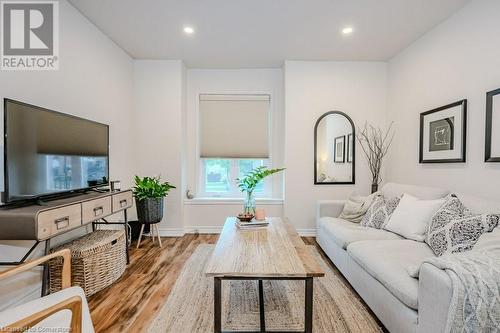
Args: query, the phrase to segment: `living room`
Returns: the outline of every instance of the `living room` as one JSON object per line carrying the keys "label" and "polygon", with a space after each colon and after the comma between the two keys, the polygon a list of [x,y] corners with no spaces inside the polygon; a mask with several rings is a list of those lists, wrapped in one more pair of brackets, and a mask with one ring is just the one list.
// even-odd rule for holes
{"label": "living room", "polygon": [[[80,270],[73,250],[71,278],[83,311],[81,332],[189,332],[232,331],[379,332],[489,332],[500,326],[500,309],[491,292],[500,285],[500,257],[494,244],[500,229],[492,225],[500,212],[500,102],[494,97],[500,94],[500,47],[496,41],[500,28],[498,0],[373,1],[215,1],[104,1],[33,1],[34,8],[17,1],[2,1],[2,44],[0,84],[4,122],[2,189],[4,206],[0,210],[0,261],[3,269],[18,269],[75,241],[98,231],[113,231],[122,247],[109,258],[109,265],[83,274],[119,273],[90,293],[83,284],[75,287],[75,276]],[[12,115],[23,108],[30,114],[46,114],[76,121],[106,131],[101,143],[93,134],[81,142],[105,148],[102,183],[74,185],[57,190],[15,194],[15,183],[32,176],[35,167],[27,162],[12,163],[15,133],[21,142],[37,129],[19,131]],[[53,290],[53,262],[13,277],[0,278],[0,330],[13,330],[13,323],[45,328],[39,320],[30,324],[23,320],[64,299],[49,300],[64,291]],[[443,249],[431,241],[433,222],[447,203],[458,201],[464,206],[458,217],[481,216],[481,233],[468,234],[473,226],[467,224],[459,233],[470,242],[459,249]],[[447,258],[473,255],[489,245],[490,272],[474,283],[459,278],[471,276],[444,266]],[[71,227],[71,217],[53,215],[57,230],[49,237],[20,232],[28,214],[34,231],[41,224],[39,216],[70,204],[80,206],[79,227]],[[65,139],[71,147],[80,144],[78,123],[74,130],[49,125],[53,156],[78,156],[84,153],[55,152]],[[28,63],[37,52],[18,53],[7,42],[34,40],[43,44],[47,37],[43,22],[51,24],[51,53],[42,53],[36,63]],[[138,205],[152,180],[161,191],[158,207]],[[258,224],[255,230],[232,228],[247,211]],[[345,123],[348,132],[326,136],[329,121]],[[490,307],[472,311],[477,290],[490,290],[479,297]],[[371,252],[385,263],[375,267],[364,264]],[[378,226],[374,217],[383,200],[385,217]],[[30,13],[23,20],[21,25],[11,24],[20,12]],[[397,220],[414,221],[415,229],[400,227]],[[153,223],[144,217],[157,208],[160,215]],[[462,282],[467,299],[454,299]],[[86,205],[94,216],[84,223]],[[398,202],[392,210],[386,204],[396,197]],[[381,145],[385,154],[372,155]],[[253,170],[254,179],[242,180]],[[101,156],[93,151],[84,157]]]}

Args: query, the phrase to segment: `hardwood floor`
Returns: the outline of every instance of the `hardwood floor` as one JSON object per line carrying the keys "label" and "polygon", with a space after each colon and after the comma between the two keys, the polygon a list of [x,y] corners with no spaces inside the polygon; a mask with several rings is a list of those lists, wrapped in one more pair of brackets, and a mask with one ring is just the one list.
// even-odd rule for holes
{"label": "hardwood floor", "polygon": [[[143,332],[165,302],[184,264],[199,244],[215,244],[219,235],[209,234],[188,234],[182,237],[162,238],[163,248],[159,247],[157,242],[153,244],[150,238],[145,238],[138,250],[133,243],[130,249],[130,264],[122,277],[113,285],[89,298],[89,303],[92,318],[96,332]],[[317,245],[314,238],[303,238],[305,243],[311,245]]]}

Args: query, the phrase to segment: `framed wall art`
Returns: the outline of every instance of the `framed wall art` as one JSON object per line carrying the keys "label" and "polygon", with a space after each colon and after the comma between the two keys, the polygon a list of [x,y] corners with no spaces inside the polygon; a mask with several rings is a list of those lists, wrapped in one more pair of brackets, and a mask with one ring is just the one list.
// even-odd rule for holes
{"label": "framed wall art", "polygon": [[420,140],[419,163],[462,163],[466,161],[466,134],[467,112],[467,100],[462,100],[457,102],[434,109],[420,114]]}
{"label": "framed wall art", "polygon": [[345,163],[345,135],[337,137],[334,140],[334,162],[337,163]]}
{"label": "framed wall art", "polygon": [[346,148],[347,156],[347,163],[352,163],[353,159],[353,147],[354,143],[353,140],[353,136],[352,134],[348,134],[347,137],[347,150]]}
{"label": "framed wall art", "polygon": [[487,93],[486,108],[486,125],[485,154],[485,162],[500,162],[500,89],[496,89]]}

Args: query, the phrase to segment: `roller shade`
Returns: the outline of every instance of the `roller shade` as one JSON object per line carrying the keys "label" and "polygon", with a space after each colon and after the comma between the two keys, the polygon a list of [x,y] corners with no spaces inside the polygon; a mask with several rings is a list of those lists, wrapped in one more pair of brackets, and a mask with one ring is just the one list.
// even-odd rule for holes
{"label": "roller shade", "polygon": [[199,107],[200,121],[200,157],[205,158],[259,158],[264,159],[269,158],[269,119],[270,95],[200,95]]}

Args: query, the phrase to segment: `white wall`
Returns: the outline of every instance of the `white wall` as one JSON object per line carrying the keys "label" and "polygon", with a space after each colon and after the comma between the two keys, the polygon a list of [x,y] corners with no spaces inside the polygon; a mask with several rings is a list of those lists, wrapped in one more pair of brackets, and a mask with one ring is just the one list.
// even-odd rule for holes
{"label": "white wall", "polygon": [[[132,169],[130,165],[130,157],[132,97],[132,59],[99,31],[66,1],[60,1],[60,67],[58,71],[36,71],[30,72],[4,71],[0,72],[0,98],[6,97],[109,124],[110,128],[110,179],[121,179],[123,188],[131,185]],[[23,278],[17,279],[15,284],[3,282],[0,286],[0,309],[8,306],[31,292],[30,296],[38,296],[36,289],[40,286],[36,282],[40,280],[39,272]],[[0,242],[0,261],[19,260],[33,242]]]}
{"label": "white wall", "polygon": [[[409,183],[443,187],[452,190],[498,200],[500,184],[500,163],[484,163],[485,119],[485,108],[486,92],[500,87],[500,43],[498,42],[500,34],[500,2],[496,0],[479,0],[472,1],[448,20],[428,33],[389,62],[389,119],[396,121],[397,135],[389,156],[387,174],[390,180]],[[418,164],[419,136],[419,113],[462,99],[468,99],[467,163],[424,165]]]}
{"label": "white wall", "polygon": [[[187,89],[186,93],[187,99],[186,140],[187,144],[186,151],[186,185],[185,190],[189,189],[196,194],[198,183],[197,158],[198,154],[197,150],[198,106],[198,94],[271,94],[272,132],[271,140],[273,167],[279,167],[283,166],[283,140],[284,136],[283,107],[283,82],[281,69],[247,69],[231,70],[187,69]],[[225,217],[234,215],[242,210],[242,201],[233,202],[226,200],[216,203],[205,200],[185,200],[185,226],[188,231],[196,230],[209,232],[218,231],[225,221]],[[283,195],[283,185],[281,176],[274,176],[273,181],[273,197],[280,199]],[[282,215],[282,203],[266,203],[264,207],[268,215]],[[242,119],[242,128],[251,134],[251,123],[246,123]]]}
{"label": "white wall", "polygon": [[184,117],[184,80],[185,70],[182,61],[176,60],[136,60],[134,64],[134,103],[133,126],[133,160],[134,172],[140,176],[148,176],[161,175],[162,179],[170,182],[177,187],[170,192],[166,200],[164,220],[160,223],[160,228],[183,229],[183,215],[182,196],[183,192],[182,179],[183,151],[184,133],[183,129]]}
{"label": "white wall", "polygon": [[338,110],[347,113],[358,127],[363,125],[365,121],[378,125],[385,125],[386,107],[386,64],[375,62],[321,62],[287,61],[284,68],[285,96],[285,166],[287,166],[285,184],[285,201],[284,212],[298,229],[315,229],[315,201],[322,199],[345,199],[354,191],[360,194],[370,193],[371,180],[365,159],[360,149],[356,149],[356,185],[313,185],[314,177],[313,161],[314,124],[323,113],[332,110]]}

